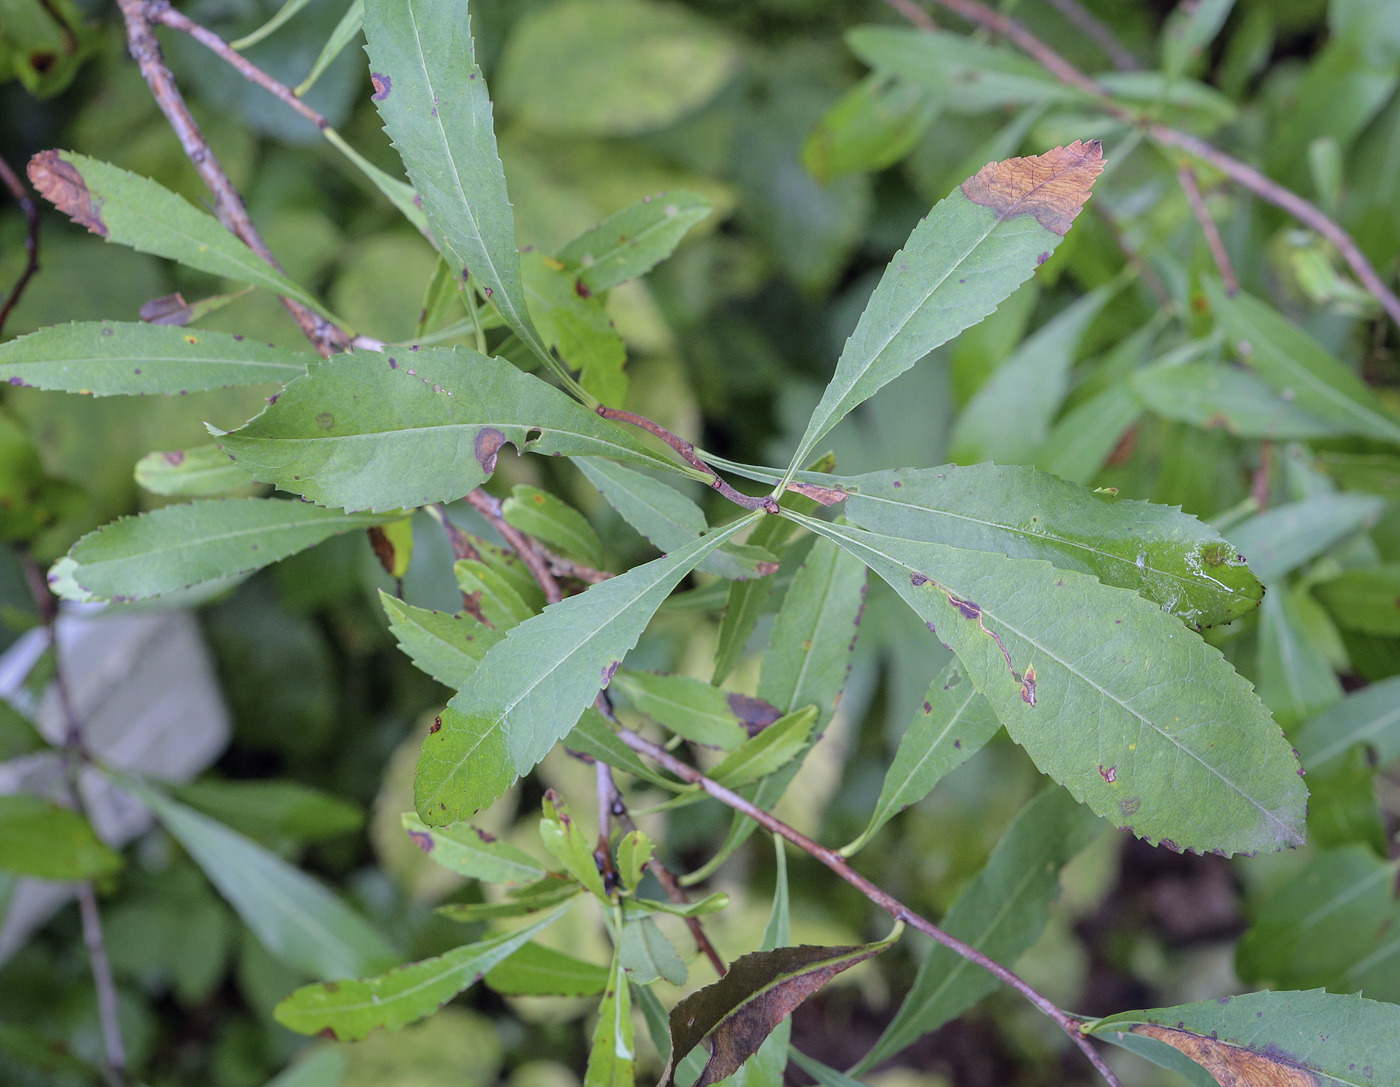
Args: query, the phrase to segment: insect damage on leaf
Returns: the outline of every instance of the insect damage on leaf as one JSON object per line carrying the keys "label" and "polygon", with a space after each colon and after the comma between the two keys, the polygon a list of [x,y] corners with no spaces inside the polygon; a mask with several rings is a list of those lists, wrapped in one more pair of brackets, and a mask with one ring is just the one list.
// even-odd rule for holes
{"label": "insect damage on leaf", "polygon": [[1229,1044],[1187,1031],[1168,1028],[1153,1024],[1137,1024],[1131,1028],[1134,1033],[1151,1037],[1175,1048],[1206,1069],[1222,1087],[1319,1087],[1320,1081],[1315,1074],[1280,1055],[1267,1051],[1257,1051]]}
{"label": "insect damage on leaf", "polygon": [[962,192],[976,204],[994,209],[1002,220],[1021,215],[1032,215],[1042,227],[1064,236],[1087,200],[1092,186],[1104,166],[1101,141],[1093,140],[1087,143],[1076,141],[1065,147],[1057,147],[1041,155],[1013,158],[988,164],[961,185]]}
{"label": "insect damage on leaf", "polygon": [[76,223],[85,227],[91,232],[105,238],[110,232],[100,217],[101,199],[95,201],[81,173],[56,150],[46,150],[33,156],[27,167],[28,176],[36,191]]}

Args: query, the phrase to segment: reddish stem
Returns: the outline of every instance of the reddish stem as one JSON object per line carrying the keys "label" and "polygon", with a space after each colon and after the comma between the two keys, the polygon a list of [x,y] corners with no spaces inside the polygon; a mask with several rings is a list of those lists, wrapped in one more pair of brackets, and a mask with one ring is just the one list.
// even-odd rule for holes
{"label": "reddish stem", "polygon": [[29,282],[39,269],[39,241],[40,219],[38,206],[19,177],[4,159],[0,156],[0,179],[12,195],[26,219],[27,227],[25,246],[27,257],[26,266],[0,307],[0,337],[3,337],[4,327],[12,311],[17,305]]}

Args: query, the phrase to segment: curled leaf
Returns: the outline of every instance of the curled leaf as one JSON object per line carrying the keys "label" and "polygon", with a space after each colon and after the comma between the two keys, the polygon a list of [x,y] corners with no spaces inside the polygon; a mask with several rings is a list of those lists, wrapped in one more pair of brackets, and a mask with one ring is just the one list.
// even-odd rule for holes
{"label": "curled leaf", "polygon": [[900,936],[903,926],[899,923],[885,940],[868,945],[831,947],[804,945],[748,954],[734,961],[725,977],[681,1001],[670,1013],[671,1054],[661,1087],[670,1087],[678,1062],[701,1043],[711,1055],[694,1087],[707,1087],[733,1074],[794,1009],[838,974],[886,949]]}

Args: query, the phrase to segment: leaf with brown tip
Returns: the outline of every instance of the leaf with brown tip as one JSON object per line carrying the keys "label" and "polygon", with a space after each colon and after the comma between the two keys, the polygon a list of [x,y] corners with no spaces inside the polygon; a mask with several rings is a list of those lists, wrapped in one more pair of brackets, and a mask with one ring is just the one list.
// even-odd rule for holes
{"label": "leaf with brown tip", "polygon": [[1185,1031],[1149,1024],[1137,1024],[1131,1032],[1154,1038],[1178,1050],[1206,1069],[1221,1087],[1319,1087],[1319,1080],[1313,1073],[1289,1061]]}
{"label": "leaf with brown tip", "polygon": [[1055,148],[1043,154],[990,162],[961,185],[962,192],[976,204],[994,209],[1003,220],[1020,215],[1032,215],[1041,226],[1062,236],[1066,234],[1088,198],[1091,187],[1103,168],[1102,144],[1098,139],[1087,142],[1075,141],[1067,146]]}

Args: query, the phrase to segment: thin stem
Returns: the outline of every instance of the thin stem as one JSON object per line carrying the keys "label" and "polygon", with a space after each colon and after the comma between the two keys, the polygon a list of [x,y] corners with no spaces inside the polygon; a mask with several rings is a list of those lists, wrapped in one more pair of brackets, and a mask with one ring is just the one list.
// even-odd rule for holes
{"label": "thin stem", "polygon": [[647,431],[672,448],[693,467],[709,477],[708,484],[724,497],[743,508],[751,510],[762,509],[769,513],[776,513],[779,505],[772,495],[753,497],[738,492],[702,460],[695,452],[692,444],[655,422],[635,413],[600,405],[595,410],[597,414],[609,420],[625,422]]}
{"label": "thin stem", "polygon": [[[54,655],[53,685],[63,719],[62,761],[69,805],[85,819],[90,819],[80,788],[80,773],[89,756],[83,740],[81,719],[71,698],[57,636],[58,606],[35,559],[22,548],[18,554],[31,593],[44,625],[50,650]],[[81,927],[92,970],[106,1063],[103,1073],[110,1087],[127,1087],[126,1053],[120,1025],[117,989],[105,943],[96,893],[91,881],[80,881],[75,885],[80,911]]]}
{"label": "thin stem", "polygon": [[616,576],[610,572],[597,569],[573,561],[556,554],[535,541],[536,548],[544,559],[552,573],[557,577],[570,577],[591,584],[597,584]]}
{"label": "thin stem", "polygon": [[931,32],[938,29],[936,21],[914,0],[885,0],[891,7],[920,29]]}
{"label": "thin stem", "polygon": [[1239,283],[1217,225],[1207,207],[1194,170],[1191,166],[1182,166],[1177,173],[1178,179],[1201,229],[1221,277],[1228,295],[1233,296],[1239,292]]}
{"label": "thin stem", "polygon": [[1136,57],[1123,43],[1109,26],[1088,10],[1077,0],[1045,0],[1100,48],[1118,70],[1125,71],[1138,70],[1141,66]]}
{"label": "thin stem", "polygon": [[[154,35],[144,0],[117,0],[125,22],[130,52],[186,154],[211,192],[219,220],[234,234],[269,264],[280,271],[281,267],[250,218],[241,195],[233,185],[190,112],[163,58],[160,46]],[[283,304],[306,336],[324,357],[342,348],[349,341],[344,332],[294,299],[282,297]]]}
{"label": "thin stem", "polygon": [[21,180],[4,159],[0,156],[0,179],[12,195],[26,219],[27,229],[25,244],[27,258],[25,267],[0,308],[0,337],[3,337],[4,327],[11,313],[18,303],[32,277],[39,271],[39,241],[40,219],[38,205]]}
{"label": "thin stem", "polygon": [[479,488],[467,494],[466,499],[496,530],[517,553],[543,591],[547,605],[557,603],[564,597],[555,577],[531,540],[504,520],[501,502]]}
{"label": "thin stem", "polygon": [[629,748],[649,758],[682,780],[698,786],[707,794],[739,813],[753,819],[766,829],[781,836],[826,866],[898,921],[902,921],[924,933],[959,956],[987,971],[1030,1001],[1036,1008],[1059,1025],[1112,1087],[1122,1087],[1120,1082],[1080,1030],[1080,1022],[1066,1013],[1013,972],[970,945],[949,934],[921,916],[853,870],[840,854],[817,843],[738,794],[710,779],[657,744],[624,727],[617,734]]}
{"label": "thin stem", "polygon": [[1394,322],[1400,326],[1400,299],[1389,289],[1351,236],[1318,208],[1253,168],[1197,137],[1145,119],[1113,101],[1100,86],[1029,31],[1022,24],[974,0],[934,0],[944,8],[984,28],[1003,35],[1066,84],[1082,90],[1110,115],[1135,126],[1144,127],[1149,137],[1160,144],[1175,147],[1208,164],[1269,203],[1281,209],[1329,240],[1337,249],[1365,288],[1376,298]]}
{"label": "thin stem", "polygon": [[487,347],[484,329],[481,320],[475,288],[469,278],[462,282],[462,289],[466,296],[466,304],[468,308],[478,352],[483,355],[487,354]]}

